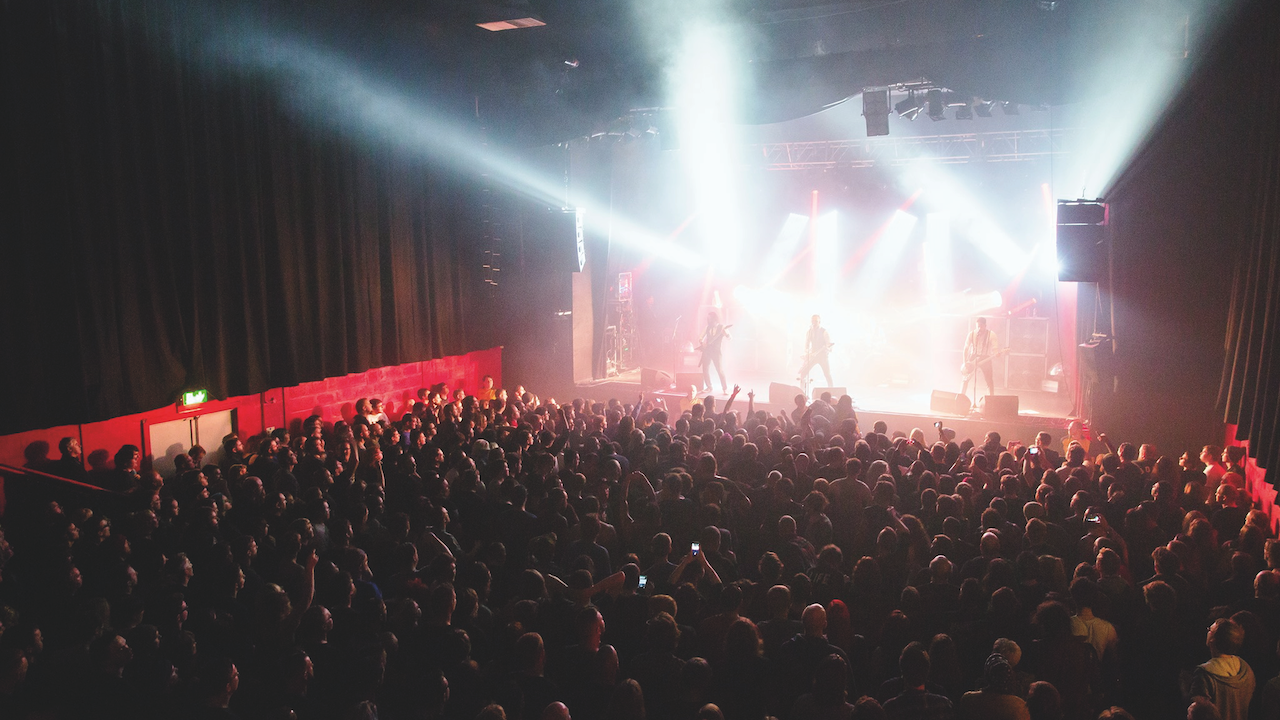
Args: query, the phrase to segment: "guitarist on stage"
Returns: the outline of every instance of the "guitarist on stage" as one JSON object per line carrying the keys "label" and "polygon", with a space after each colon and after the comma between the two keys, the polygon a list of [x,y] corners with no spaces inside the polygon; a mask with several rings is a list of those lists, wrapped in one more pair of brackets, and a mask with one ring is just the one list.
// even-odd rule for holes
{"label": "guitarist on stage", "polygon": [[977,391],[977,375],[980,371],[991,395],[995,394],[993,378],[994,374],[993,361],[997,345],[996,334],[987,328],[987,319],[979,316],[976,320],[976,327],[967,335],[964,348],[965,378],[961,394],[967,394],[969,380],[973,379]]}
{"label": "guitarist on stage", "polygon": [[833,383],[829,368],[829,354],[832,344],[829,333],[821,324],[820,316],[816,314],[811,317],[811,325],[806,334],[805,349],[805,362],[800,372],[800,382],[807,388],[809,375],[815,366],[821,367],[826,382],[826,387],[832,387]]}
{"label": "guitarist on stage", "polygon": [[701,352],[700,364],[703,372],[703,391],[710,392],[712,388],[711,383],[710,367],[714,364],[723,390],[727,395],[728,387],[722,364],[722,343],[724,339],[730,337],[727,331],[728,327],[720,323],[718,316],[715,312],[709,312],[707,318],[707,326],[700,338],[699,348]]}

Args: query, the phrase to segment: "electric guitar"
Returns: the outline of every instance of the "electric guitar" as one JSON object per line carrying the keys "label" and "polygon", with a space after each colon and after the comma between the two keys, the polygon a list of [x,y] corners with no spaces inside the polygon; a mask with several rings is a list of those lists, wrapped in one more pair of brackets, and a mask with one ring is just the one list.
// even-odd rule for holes
{"label": "electric guitar", "polygon": [[706,360],[706,355],[708,347],[713,345],[722,338],[727,337],[727,330],[733,326],[733,324],[720,326],[719,330],[698,344],[695,350],[701,353],[700,364]]}
{"label": "electric guitar", "polygon": [[814,359],[828,353],[834,347],[835,343],[830,341],[825,347],[815,348],[805,352],[803,356],[800,372],[803,373],[804,368],[808,366]]}
{"label": "electric guitar", "polygon": [[815,348],[805,352],[799,371],[799,375],[797,379],[803,392],[806,396],[809,394],[811,383],[811,372],[807,374],[805,372],[806,368],[812,370],[811,363],[813,363],[814,359],[830,351],[834,346],[835,342],[829,342],[824,348]]}
{"label": "electric guitar", "polygon": [[1006,347],[989,353],[983,356],[967,360],[963,363],[960,369],[961,374],[967,379],[975,373],[979,366],[995,358],[1010,352],[1011,348]]}

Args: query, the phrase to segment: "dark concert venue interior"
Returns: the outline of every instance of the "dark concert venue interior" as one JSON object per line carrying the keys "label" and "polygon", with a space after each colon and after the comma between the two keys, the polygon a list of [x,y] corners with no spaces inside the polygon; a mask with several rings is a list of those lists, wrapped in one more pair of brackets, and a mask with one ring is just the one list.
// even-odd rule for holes
{"label": "dark concert venue interior", "polygon": [[6,191],[0,201],[0,339],[0,719],[489,720],[911,720],[1280,719],[1280,1],[1244,0],[6,0],[0,4]]}

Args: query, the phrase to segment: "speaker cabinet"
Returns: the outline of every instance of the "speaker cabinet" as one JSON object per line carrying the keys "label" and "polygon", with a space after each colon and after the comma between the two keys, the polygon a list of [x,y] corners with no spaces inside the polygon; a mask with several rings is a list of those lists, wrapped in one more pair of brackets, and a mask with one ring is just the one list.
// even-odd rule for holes
{"label": "speaker cabinet", "polygon": [[1048,377],[1047,361],[1045,355],[1008,355],[1008,366],[1007,387],[1016,390],[1041,390],[1043,381]]}
{"label": "speaker cabinet", "polygon": [[930,411],[956,415],[967,415],[971,407],[971,403],[966,395],[948,391],[934,390],[931,396]]}
{"label": "speaker cabinet", "polygon": [[1081,379],[1087,382],[1098,383],[1110,380],[1112,373],[1112,360],[1114,356],[1112,342],[1104,341],[1085,343],[1079,345],[1077,355]]}
{"label": "speaker cabinet", "polygon": [[1008,344],[1013,355],[1047,355],[1049,347],[1049,322],[1047,318],[1031,317],[1027,318],[1009,318],[1007,332]]}
{"label": "speaker cabinet", "polygon": [[800,387],[773,382],[775,383],[770,383],[768,399],[770,405],[780,405],[787,408],[794,407],[794,400],[797,395],[803,396],[804,394]]}
{"label": "speaker cabinet", "polygon": [[670,387],[674,382],[675,378],[671,373],[653,368],[641,368],[641,391],[658,390],[664,390]]}
{"label": "speaker cabinet", "polygon": [[983,397],[980,404],[980,411],[983,419],[1004,420],[1014,419],[1018,418],[1019,398],[1015,395],[989,395]]}
{"label": "speaker cabinet", "polygon": [[867,136],[872,137],[889,135],[890,94],[888,88],[864,88],[862,93],[863,101],[863,115],[865,119]]}
{"label": "speaker cabinet", "polygon": [[1107,209],[1104,203],[1081,201],[1077,202],[1059,201],[1056,240],[1058,268],[1058,280],[1068,282],[1099,282],[1107,272],[1109,245],[1107,239]]}

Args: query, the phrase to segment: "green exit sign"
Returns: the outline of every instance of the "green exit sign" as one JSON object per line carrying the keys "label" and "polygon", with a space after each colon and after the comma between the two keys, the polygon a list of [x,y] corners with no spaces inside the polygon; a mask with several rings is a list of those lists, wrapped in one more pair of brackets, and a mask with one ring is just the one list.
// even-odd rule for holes
{"label": "green exit sign", "polygon": [[190,406],[205,403],[208,399],[208,391],[201,388],[201,390],[188,391],[183,394],[182,401],[182,406]]}

